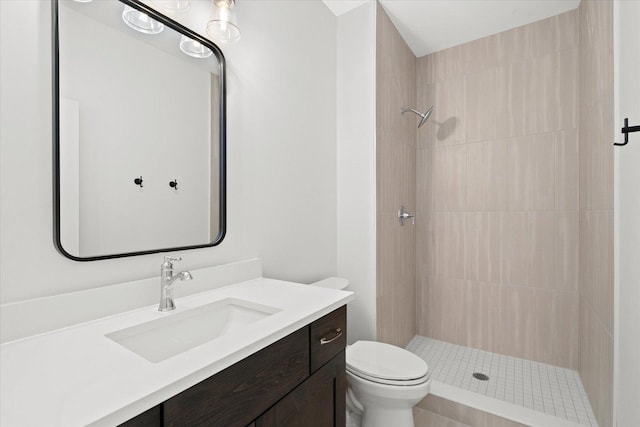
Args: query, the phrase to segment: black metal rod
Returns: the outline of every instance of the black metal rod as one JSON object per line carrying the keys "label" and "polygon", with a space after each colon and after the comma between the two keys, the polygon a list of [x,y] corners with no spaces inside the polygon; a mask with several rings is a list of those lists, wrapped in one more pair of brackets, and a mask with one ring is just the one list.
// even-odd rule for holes
{"label": "black metal rod", "polygon": [[622,146],[626,145],[629,141],[629,133],[638,132],[640,131],[640,125],[636,126],[628,126],[628,118],[624,118],[624,126],[621,130],[621,133],[625,134],[624,135],[624,142],[622,143],[614,143],[615,146]]}

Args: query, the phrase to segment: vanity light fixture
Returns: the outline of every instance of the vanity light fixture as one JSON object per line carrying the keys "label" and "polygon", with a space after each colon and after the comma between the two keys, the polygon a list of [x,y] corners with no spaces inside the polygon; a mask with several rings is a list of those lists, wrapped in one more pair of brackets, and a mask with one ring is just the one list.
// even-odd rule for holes
{"label": "vanity light fixture", "polygon": [[197,58],[206,58],[212,55],[212,51],[208,48],[203,45],[199,42],[188,37],[182,34],[180,42],[180,48],[182,52],[190,56]]}
{"label": "vanity light fixture", "polygon": [[135,9],[125,4],[122,14],[122,18],[126,25],[139,32],[147,34],[157,34],[163,31],[165,25],[151,18],[146,14]]}
{"label": "vanity light fixture", "polygon": [[222,43],[235,42],[240,38],[240,30],[238,26],[235,14],[233,10],[235,4],[235,0],[213,0],[214,5],[214,9],[212,17],[209,21],[206,28],[206,32],[214,41]]}
{"label": "vanity light fixture", "polygon": [[191,0],[153,0],[153,2],[159,5],[163,9],[168,12],[179,12],[179,13],[188,11],[191,7]]}

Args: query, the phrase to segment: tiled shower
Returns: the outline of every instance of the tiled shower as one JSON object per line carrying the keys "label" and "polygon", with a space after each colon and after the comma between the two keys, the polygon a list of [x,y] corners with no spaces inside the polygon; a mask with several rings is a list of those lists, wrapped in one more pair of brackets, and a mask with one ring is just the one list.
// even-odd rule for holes
{"label": "tiled shower", "polygon": [[[578,371],[599,425],[612,425],[613,331],[613,146],[613,77],[612,4],[608,1],[583,0],[576,10],[422,57],[414,57],[380,5],[377,12],[377,237],[378,339],[405,347],[416,335],[449,343]],[[415,107],[424,110],[434,105],[433,117],[418,130],[416,116],[400,115],[400,107]],[[416,225],[400,226],[395,217],[401,204],[416,213]]]}

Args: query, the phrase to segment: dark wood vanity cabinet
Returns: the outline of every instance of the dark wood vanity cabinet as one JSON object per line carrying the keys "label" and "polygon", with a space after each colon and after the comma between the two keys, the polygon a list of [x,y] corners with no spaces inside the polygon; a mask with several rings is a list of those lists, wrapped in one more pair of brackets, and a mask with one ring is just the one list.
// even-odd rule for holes
{"label": "dark wood vanity cabinet", "polygon": [[344,351],[336,356],[278,402],[255,421],[255,427],[324,427],[345,426],[345,418],[346,414],[345,401],[346,385]]}
{"label": "dark wood vanity cabinet", "polygon": [[345,362],[346,332],[346,306],[343,306],[228,368],[182,392],[159,405],[124,423],[123,426],[214,426],[229,427],[234,426],[277,427],[336,427],[345,425],[345,401],[346,385]]}

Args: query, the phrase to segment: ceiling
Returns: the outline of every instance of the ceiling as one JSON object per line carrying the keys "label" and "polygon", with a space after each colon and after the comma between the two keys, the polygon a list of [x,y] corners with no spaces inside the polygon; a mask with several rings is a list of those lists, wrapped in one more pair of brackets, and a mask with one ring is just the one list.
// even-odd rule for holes
{"label": "ceiling", "polygon": [[[419,57],[444,49],[520,26],[575,9],[579,6],[580,0],[380,0],[381,4],[404,39],[415,55]],[[322,0],[334,14],[339,15],[372,0]]]}

